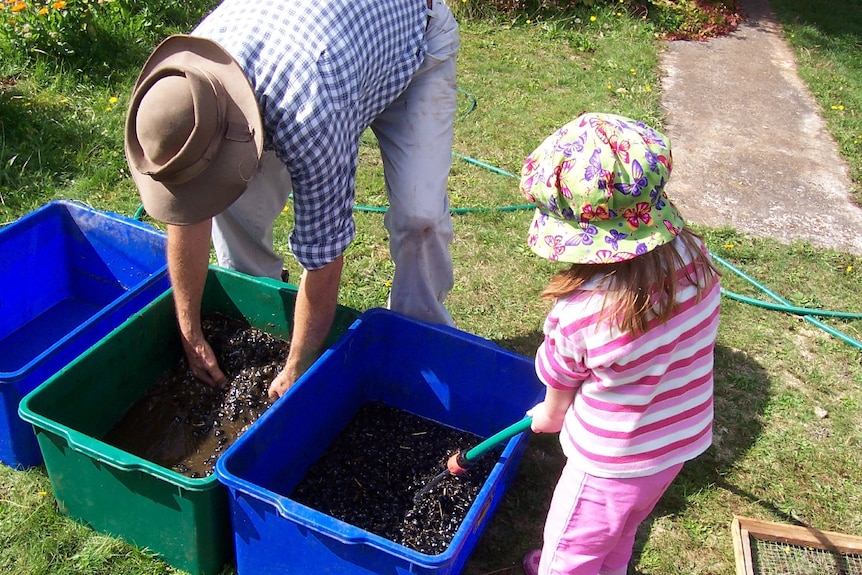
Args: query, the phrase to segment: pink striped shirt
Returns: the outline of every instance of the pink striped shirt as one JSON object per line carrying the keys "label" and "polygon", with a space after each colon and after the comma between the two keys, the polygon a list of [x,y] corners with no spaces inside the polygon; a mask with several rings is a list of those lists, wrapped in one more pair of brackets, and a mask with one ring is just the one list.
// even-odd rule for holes
{"label": "pink striped shirt", "polygon": [[713,353],[719,321],[720,290],[719,281],[716,277],[697,298],[697,286],[680,282],[677,287],[678,310],[664,325],[654,321],[645,333],[635,337],[624,335],[604,322],[598,323],[605,291],[589,284],[556,303],[544,324],[545,339],[536,356],[536,372],[545,385],[560,389],[578,389],[574,401],[566,415],[560,439],[564,453],[586,472],[595,476],[620,478],[646,476],[691,459],[705,451],[712,442],[713,401]]}

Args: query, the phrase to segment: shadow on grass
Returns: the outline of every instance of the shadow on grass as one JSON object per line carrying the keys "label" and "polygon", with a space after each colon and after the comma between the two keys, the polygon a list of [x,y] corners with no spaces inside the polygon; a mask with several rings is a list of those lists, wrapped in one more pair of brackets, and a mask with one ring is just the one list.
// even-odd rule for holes
{"label": "shadow on grass", "polygon": [[68,67],[80,74],[87,84],[94,87],[112,88],[133,81],[155,45],[106,28],[95,27],[91,35],[91,39],[80,42],[76,49],[76,53],[65,57],[57,57],[55,65],[61,69]]}
{"label": "shadow on grass", "polygon": [[496,344],[503,348],[519,354],[529,358],[534,358],[537,350],[544,338],[543,334],[539,329],[532,332],[504,339],[494,340]]}
{"label": "shadow on grass", "polygon": [[80,83],[89,86],[113,89],[118,84],[128,84],[133,81],[152,50],[165,38],[172,34],[187,33],[217,4],[217,0],[190,0],[155,3],[150,0],[127,0],[110,8],[106,5],[88,9],[78,6],[73,9],[86,15],[76,14],[76,24],[66,24],[49,33],[35,34],[28,40],[18,40],[9,46],[9,56],[17,67],[30,73],[72,73]]}
{"label": "shadow on grass", "polygon": [[[715,414],[713,446],[698,458],[687,463],[649,518],[639,529],[630,565],[637,565],[650,533],[652,522],[657,518],[681,513],[687,507],[690,495],[717,485],[724,486],[723,475],[754,443],[761,430],[760,417],[768,401],[769,381],[766,371],[745,353],[717,345],[715,352]],[[521,560],[526,552],[542,545],[542,531],[549,502],[565,460],[556,434],[531,436],[517,476],[508,490],[493,519],[489,524],[465,570],[465,575],[522,574]],[[539,331],[496,342],[503,347],[532,358],[543,337]]]}
{"label": "shadow on grass", "polygon": [[92,127],[70,116],[61,103],[44,103],[33,101],[7,81],[0,93],[0,164],[3,168],[0,172],[0,195],[2,199],[0,210],[8,209],[10,214],[20,214],[41,205],[50,195],[50,189],[74,178],[82,170],[77,161],[80,150],[92,136]]}
{"label": "shadow on grass", "polygon": [[751,448],[761,431],[760,416],[768,403],[770,383],[766,370],[744,352],[717,345],[715,351],[715,386],[714,397],[715,409],[713,445],[701,456],[688,462],[658,504],[648,520],[642,524],[637,536],[633,555],[630,565],[638,565],[640,556],[649,537],[652,523],[659,517],[681,514],[688,504],[688,496],[716,486],[729,488],[723,478],[732,465]]}
{"label": "shadow on grass", "polygon": [[84,72],[92,84],[110,87],[116,83],[134,79],[154,48],[164,39],[173,34],[188,34],[202,18],[218,4],[218,0],[171,0],[155,3],[150,0],[125,0],[127,11],[123,17],[116,16],[96,20],[90,30],[90,37],[79,43],[77,56],[71,64],[73,68]]}
{"label": "shadow on grass", "polygon": [[[852,56],[862,42],[862,5],[858,2],[847,2],[842,4],[841,10],[834,10],[834,4],[826,0],[771,0],[769,4],[779,21],[784,25],[798,26],[803,27],[795,33],[805,37],[800,39],[817,46],[819,50],[837,55],[843,54]],[[759,3],[755,0],[745,0],[745,3]]]}

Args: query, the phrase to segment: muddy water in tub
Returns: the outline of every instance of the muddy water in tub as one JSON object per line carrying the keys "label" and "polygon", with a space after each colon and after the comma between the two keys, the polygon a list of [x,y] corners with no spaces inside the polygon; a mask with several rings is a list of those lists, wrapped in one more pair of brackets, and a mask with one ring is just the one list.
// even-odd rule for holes
{"label": "muddy water in tub", "polygon": [[216,460],[271,404],[267,396],[268,386],[284,364],[289,346],[287,342],[250,326],[244,322],[218,313],[203,318],[202,328],[229,380],[223,389],[216,389],[200,382],[193,377],[184,358],[169,372],[160,378],[139,401],[130,408],[104,438],[105,442],[155,463],[193,478],[205,477],[213,473]]}

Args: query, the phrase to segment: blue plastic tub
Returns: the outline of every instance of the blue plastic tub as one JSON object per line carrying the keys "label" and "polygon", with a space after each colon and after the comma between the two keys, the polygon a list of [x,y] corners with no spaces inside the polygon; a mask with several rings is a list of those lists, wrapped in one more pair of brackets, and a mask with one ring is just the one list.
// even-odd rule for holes
{"label": "blue plastic tub", "polygon": [[[99,532],[120,538],[191,575],[216,575],[233,556],[227,490],[213,474],[193,479],[105,442],[104,438],[123,416],[163,376],[176,368],[184,354],[177,327],[172,289],[166,291],[22,399],[19,409],[20,416],[34,426],[58,508],[62,513]],[[258,278],[210,265],[202,297],[202,315],[220,313],[247,323],[275,337],[290,340],[297,287],[268,278]],[[360,315],[357,311],[339,305],[326,344],[334,342]]]}
{"label": "blue plastic tub", "polygon": [[32,427],[18,416],[19,402],[23,397],[169,287],[166,259],[166,236],[161,232],[136,220],[68,201],[53,201],[0,229],[0,365],[0,461],[8,466],[21,468],[40,465],[42,458]]}
{"label": "blue plastic tub", "polygon": [[376,309],[365,312],[317,363],[217,461],[216,476],[228,489],[238,573],[242,575],[325,573],[329,574],[382,575],[419,574],[452,575],[459,574],[515,474],[528,439],[523,433],[510,439],[445,552],[435,555],[420,553],[293,501],[289,495],[364,403],[377,401],[454,428],[487,438],[519,419],[542,397],[543,387],[536,377],[532,360],[507,351],[489,341],[458,330],[414,321],[389,311]]}

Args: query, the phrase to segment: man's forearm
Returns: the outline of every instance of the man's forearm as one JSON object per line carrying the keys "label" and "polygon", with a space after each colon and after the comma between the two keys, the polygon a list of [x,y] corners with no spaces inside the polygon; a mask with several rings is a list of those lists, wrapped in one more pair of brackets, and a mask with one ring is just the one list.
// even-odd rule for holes
{"label": "man's forearm", "polygon": [[168,269],[173,291],[179,327],[185,338],[200,331],[200,307],[208,269],[211,226],[211,220],[207,219],[203,222],[187,226],[168,226]]}
{"label": "man's forearm", "polygon": [[304,272],[298,291],[294,316],[294,323],[289,356],[287,363],[287,372],[294,378],[299,377],[313,362],[323,347],[331,327],[337,306],[339,287],[343,266],[343,257],[340,257],[321,269]]}

